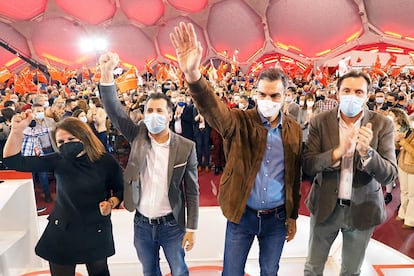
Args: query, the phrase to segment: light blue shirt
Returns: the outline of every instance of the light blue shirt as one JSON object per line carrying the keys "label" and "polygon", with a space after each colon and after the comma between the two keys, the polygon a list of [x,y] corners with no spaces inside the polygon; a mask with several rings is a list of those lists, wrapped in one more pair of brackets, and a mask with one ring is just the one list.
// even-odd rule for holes
{"label": "light blue shirt", "polygon": [[284,152],[281,132],[282,130],[282,113],[279,114],[279,123],[272,129],[270,122],[259,113],[262,121],[265,127],[268,131],[265,150],[263,159],[247,204],[251,208],[257,210],[271,209],[279,206],[285,204],[285,195],[284,176],[285,172],[284,157]]}

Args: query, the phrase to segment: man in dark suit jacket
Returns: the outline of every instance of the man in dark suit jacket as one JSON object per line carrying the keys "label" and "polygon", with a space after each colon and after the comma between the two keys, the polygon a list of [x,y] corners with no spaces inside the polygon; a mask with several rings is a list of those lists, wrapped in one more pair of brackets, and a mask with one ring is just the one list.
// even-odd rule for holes
{"label": "man in dark suit jacket", "polygon": [[366,248],[376,225],[380,224],[387,218],[381,185],[393,182],[397,175],[397,168],[394,150],[393,125],[392,121],[377,113],[368,110],[365,106],[368,96],[370,79],[366,74],[352,71],[338,79],[338,87],[340,102],[338,107],[319,115],[310,121],[309,136],[304,150],[303,171],[308,175],[316,175],[308,198],[306,202],[311,214],[309,252],[305,267],[305,276],[322,275],[325,263],[331,246],[339,231],[342,231],[343,241],[341,275],[359,275]]}
{"label": "man in dark suit jacket", "polygon": [[145,107],[144,120],[135,125],[125,112],[117,98],[116,89],[112,73],[119,60],[118,55],[111,53],[106,53],[100,57],[101,75],[100,91],[105,109],[112,122],[122,133],[132,146],[127,166],[124,173],[124,205],[127,210],[136,212],[134,223],[134,242],[140,262],[142,263],[144,275],[161,275],[159,263],[159,250],[162,246],[173,275],[188,275],[188,269],[184,260],[185,253],[184,248],[188,250],[192,249],[194,242],[194,232],[197,228],[199,200],[197,165],[195,146],[193,142],[170,131],[168,125],[172,118],[172,104],[169,98],[162,93],[154,93],[149,96]]}

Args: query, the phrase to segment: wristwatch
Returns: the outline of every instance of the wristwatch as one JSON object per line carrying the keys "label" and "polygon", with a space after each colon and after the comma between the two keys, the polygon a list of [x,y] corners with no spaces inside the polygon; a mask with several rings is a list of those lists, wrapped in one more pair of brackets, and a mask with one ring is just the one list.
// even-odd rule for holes
{"label": "wristwatch", "polygon": [[366,159],[374,157],[373,156],[374,150],[371,148],[369,148],[369,149],[365,155],[361,156],[362,159]]}
{"label": "wristwatch", "polygon": [[361,161],[364,168],[372,158],[374,153],[374,151],[371,147],[367,152],[367,154],[362,156],[361,157]]}

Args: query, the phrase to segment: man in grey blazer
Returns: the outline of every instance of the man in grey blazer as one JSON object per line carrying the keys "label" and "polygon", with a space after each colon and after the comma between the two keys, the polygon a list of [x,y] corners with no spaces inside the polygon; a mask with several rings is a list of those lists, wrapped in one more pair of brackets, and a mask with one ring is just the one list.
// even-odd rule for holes
{"label": "man in grey blazer", "polygon": [[367,246],[376,225],[381,224],[387,218],[381,185],[393,182],[397,175],[397,168],[394,150],[393,125],[392,121],[381,115],[365,108],[371,79],[364,73],[352,71],[338,79],[337,83],[339,94],[340,102],[338,107],[320,114],[311,120],[308,139],[304,149],[303,169],[306,174],[315,176],[310,193],[306,201],[307,206],[311,213],[309,249],[308,257],[305,266],[305,276],[322,275],[325,263],[331,246],[340,230],[343,237],[341,275],[359,275]]}
{"label": "man in grey blazer", "polygon": [[161,276],[159,261],[159,252],[162,247],[173,275],[188,275],[188,269],[184,261],[185,253],[184,249],[191,250],[194,243],[194,233],[197,228],[198,218],[199,197],[197,163],[195,146],[193,142],[170,131],[168,127],[173,115],[172,110],[172,104],[169,98],[162,93],[154,93],[149,96],[145,106],[144,119],[136,125],[131,120],[118,100],[112,72],[119,62],[118,56],[113,53],[107,53],[100,56],[101,77],[100,92],[105,109],[114,126],[118,128],[131,145],[131,150],[127,166],[124,173],[124,205],[127,210],[136,212],[134,220],[134,244],[145,275],[154,275]]}

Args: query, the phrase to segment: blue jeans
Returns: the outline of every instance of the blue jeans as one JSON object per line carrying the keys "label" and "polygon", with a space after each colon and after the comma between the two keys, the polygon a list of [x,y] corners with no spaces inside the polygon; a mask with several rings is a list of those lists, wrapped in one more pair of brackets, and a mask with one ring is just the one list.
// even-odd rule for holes
{"label": "blue jeans", "polygon": [[141,217],[136,214],[134,220],[134,245],[136,249],[138,257],[143,267],[143,272],[145,276],[162,276],[159,263],[160,256],[159,258],[160,247],[162,247],[166,258],[173,276],[180,276],[189,275],[188,269],[184,259],[185,257],[185,252],[182,246],[182,242],[185,232],[185,231],[180,228],[175,220],[159,224],[150,224]]}
{"label": "blue jeans", "polygon": [[50,195],[50,190],[48,176],[48,172],[39,172],[35,173],[32,173],[33,184],[34,182],[35,184],[35,176],[37,175],[41,186],[43,191],[45,195]]}
{"label": "blue jeans", "polygon": [[239,224],[227,221],[227,225],[225,241],[224,263],[223,276],[243,276],[245,264],[252,244],[256,235],[259,243],[259,260],[261,276],[273,276],[277,275],[279,267],[279,262],[285,241],[286,231],[286,212],[284,208],[279,212],[263,215],[258,217],[255,211],[246,208]]}

